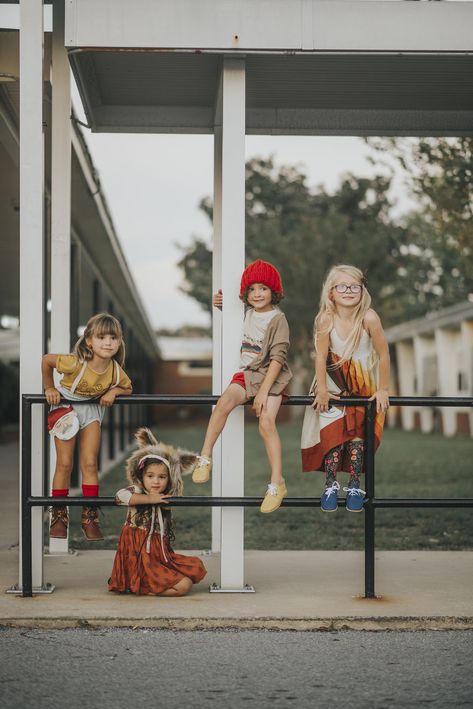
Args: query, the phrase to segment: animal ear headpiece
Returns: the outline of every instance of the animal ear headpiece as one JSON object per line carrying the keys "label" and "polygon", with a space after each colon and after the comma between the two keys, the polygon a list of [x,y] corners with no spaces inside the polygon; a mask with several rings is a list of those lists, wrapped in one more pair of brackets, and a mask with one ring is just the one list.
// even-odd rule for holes
{"label": "animal ear headpiece", "polygon": [[174,496],[183,495],[183,483],[182,476],[191,473],[197,462],[197,454],[177,448],[159,441],[148,428],[141,428],[136,431],[135,435],[139,448],[128,458],[126,471],[128,479],[132,484],[141,485],[142,477],[142,472],[148,461],[154,460],[163,464],[167,467],[170,479],[169,494]]}

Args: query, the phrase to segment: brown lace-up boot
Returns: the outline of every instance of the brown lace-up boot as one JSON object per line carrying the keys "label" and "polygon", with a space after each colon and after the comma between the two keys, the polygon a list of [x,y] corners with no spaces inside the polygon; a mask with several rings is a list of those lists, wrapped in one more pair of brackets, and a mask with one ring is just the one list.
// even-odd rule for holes
{"label": "brown lace-up boot", "polygon": [[51,538],[66,539],[68,534],[69,516],[67,507],[57,506],[50,508],[50,523],[49,534]]}
{"label": "brown lace-up boot", "polygon": [[87,540],[94,541],[102,540],[104,538],[99,523],[99,509],[96,507],[82,507],[81,524],[83,532]]}

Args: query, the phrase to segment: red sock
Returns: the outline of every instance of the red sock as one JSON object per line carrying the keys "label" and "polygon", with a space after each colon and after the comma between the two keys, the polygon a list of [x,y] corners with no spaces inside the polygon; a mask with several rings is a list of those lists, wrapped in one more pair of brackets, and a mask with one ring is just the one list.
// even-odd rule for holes
{"label": "red sock", "polygon": [[99,495],[99,485],[89,485],[83,484],[82,487],[82,492],[84,497],[98,497]]}
{"label": "red sock", "polygon": [[69,492],[69,488],[61,489],[54,489],[53,487],[52,492],[52,496],[55,497],[67,497]]}

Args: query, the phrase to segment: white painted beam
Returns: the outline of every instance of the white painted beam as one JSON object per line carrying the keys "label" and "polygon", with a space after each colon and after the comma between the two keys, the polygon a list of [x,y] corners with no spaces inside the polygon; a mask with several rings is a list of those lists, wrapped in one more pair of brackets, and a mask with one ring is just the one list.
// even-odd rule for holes
{"label": "white painted beam", "polygon": [[[222,137],[221,114],[221,80],[218,89],[216,124],[214,131],[214,188],[213,211],[213,237],[212,260],[212,293],[216,293],[218,289],[222,288]],[[213,344],[212,365],[212,393],[219,396],[222,392],[222,313],[213,307],[212,314],[212,340]],[[221,496],[222,484],[222,453],[221,438],[219,438],[215,445],[213,453],[212,496]],[[211,548],[213,552],[219,552],[221,548],[221,518],[222,508],[212,507],[212,539]]]}
{"label": "white painted beam", "polygon": [[[243,59],[224,59],[222,74],[222,123],[221,176],[221,279],[224,296],[224,305],[222,315],[222,387],[226,387],[239,366],[239,354],[241,346],[243,308],[239,296],[240,277],[244,267],[245,245],[245,64]],[[238,589],[244,587],[244,508],[223,508],[221,514],[221,588],[226,589]],[[223,496],[242,496],[244,492],[244,407],[239,407],[230,414],[222,436],[222,475],[221,492]]]}
{"label": "white painted beam", "polygon": [[442,2],[438,3],[373,0],[198,0],[102,0],[70,0],[66,5],[66,47],[166,48],[173,50],[244,52],[270,51],[275,52],[347,52],[457,52],[473,50],[473,4],[464,2]]}
{"label": "white painted beam", "polygon": [[[52,85],[51,177],[51,335],[49,351],[55,353],[66,353],[70,351],[71,342],[70,323],[71,288],[71,125],[71,101],[70,68],[64,44],[64,0],[55,0],[53,7],[52,67],[51,75]],[[69,540],[49,539],[49,549],[51,553],[67,553]],[[50,487],[53,479],[56,460],[54,441],[50,443]]]}
{"label": "white painted beam", "polygon": [[[44,155],[42,117],[43,104],[43,0],[21,0],[20,5],[20,232],[20,394],[42,392],[42,386],[40,365],[43,352],[44,310],[43,228],[44,190]],[[31,455],[32,459],[32,495],[43,494],[42,468],[43,462],[43,419],[41,407],[35,406],[33,410]],[[33,588],[43,587],[43,508],[36,507],[32,509],[33,527],[32,542],[33,578]],[[18,585],[22,584],[21,565]],[[20,546],[22,544],[20,527]]]}

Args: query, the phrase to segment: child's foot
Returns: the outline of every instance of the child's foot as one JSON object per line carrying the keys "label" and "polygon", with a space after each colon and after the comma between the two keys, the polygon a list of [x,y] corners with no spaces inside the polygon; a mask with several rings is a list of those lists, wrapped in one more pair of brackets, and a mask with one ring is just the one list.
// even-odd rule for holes
{"label": "child's foot", "polygon": [[212,468],[212,464],[211,460],[203,456],[197,456],[197,465],[194,470],[192,474],[192,481],[197,484],[201,484],[206,483],[209,479]]}
{"label": "child's foot", "polygon": [[340,489],[340,485],[338,481],[334,481],[331,486],[327,486],[321,498],[320,506],[322,511],[327,512],[335,512],[338,508],[337,493]]}
{"label": "child's foot", "polygon": [[346,510],[354,512],[359,512],[363,511],[363,506],[365,494],[365,491],[361,489],[354,486],[343,487],[343,491],[347,492],[346,503]]}
{"label": "child's foot", "polygon": [[82,507],[81,526],[86,539],[90,541],[96,541],[104,539],[99,522],[99,512],[97,507]]}
{"label": "child's foot", "polygon": [[266,494],[260,507],[260,512],[265,513],[269,513],[273,512],[279,508],[283,500],[287,495],[287,489],[284,482],[281,484],[277,485],[270,483],[268,486]]}
{"label": "child's foot", "polygon": [[57,506],[51,508],[49,535],[51,538],[62,539],[67,539],[69,522],[69,516],[67,507]]}

